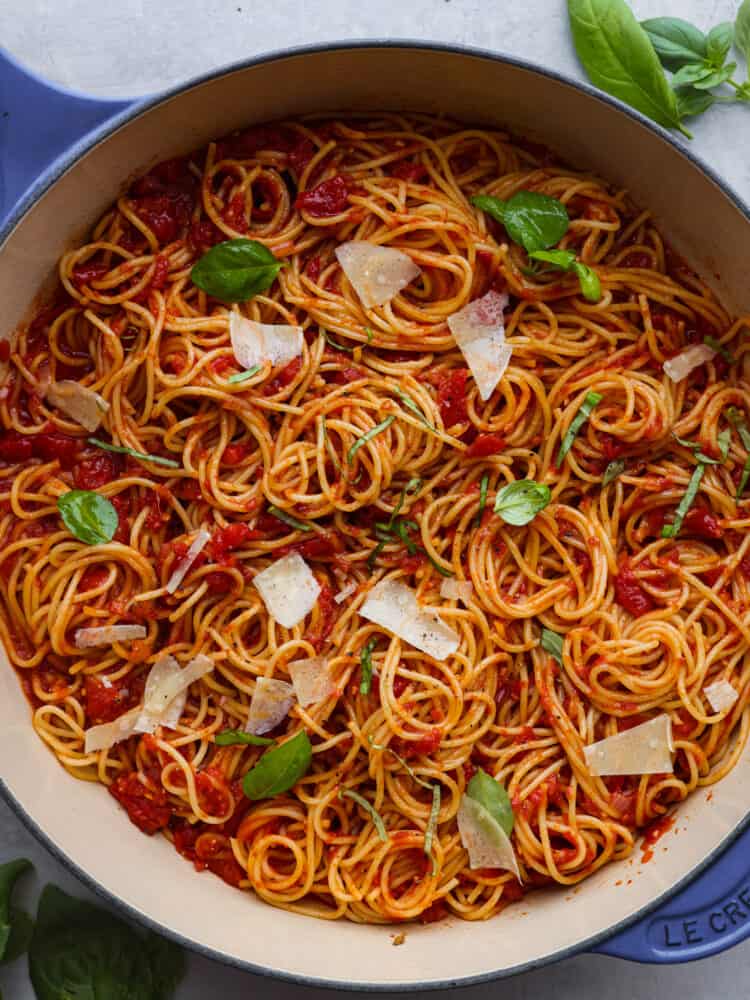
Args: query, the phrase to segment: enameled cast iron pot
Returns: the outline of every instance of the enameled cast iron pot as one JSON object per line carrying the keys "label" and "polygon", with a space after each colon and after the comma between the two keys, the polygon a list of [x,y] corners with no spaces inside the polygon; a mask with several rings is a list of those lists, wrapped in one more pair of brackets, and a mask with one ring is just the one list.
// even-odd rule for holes
{"label": "enameled cast iron pot", "polygon": [[[364,43],[282,52],[222,70],[160,96],[140,102],[100,102],[51,87],[0,54],[0,337],[6,337],[27,314],[40,286],[51,279],[57,259],[116,198],[129,175],[243,125],[315,111],[358,109],[401,109],[440,112],[470,123],[503,125],[546,142],[572,162],[628,188],[639,203],[652,209],[671,240],[716,286],[729,309],[750,308],[750,290],[745,273],[750,247],[750,210],[702,163],[694,159],[664,131],[602,94],[528,64],[484,52],[408,42]],[[574,889],[536,892],[491,921],[474,924],[451,919],[433,925],[408,927],[405,946],[393,948],[389,928],[316,920],[277,910],[207,874],[199,875],[162,839],[141,836],[101,787],[69,778],[34,733],[19,683],[2,653],[0,673],[0,791],[37,838],[88,885],[135,918],[194,949],[239,966],[305,983],[371,989],[421,989],[466,984],[510,974],[587,949],[652,963],[679,961],[716,954],[750,934],[750,832],[744,833],[750,796],[749,754],[710,794],[700,789],[678,810],[676,827],[659,841],[652,861],[643,864],[640,850],[630,860],[608,866]]]}

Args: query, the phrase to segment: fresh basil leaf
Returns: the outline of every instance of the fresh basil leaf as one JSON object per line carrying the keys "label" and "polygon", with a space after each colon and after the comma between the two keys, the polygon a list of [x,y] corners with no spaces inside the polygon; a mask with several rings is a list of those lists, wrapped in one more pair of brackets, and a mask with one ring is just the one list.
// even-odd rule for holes
{"label": "fresh basil leaf", "polygon": [[396,419],[395,415],[391,414],[378,424],[356,439],[350,448],[347,454],[347,462],[351,464],[356,453],[360,448],[389,427]]}
{"label": "fresh basil leaf", "polygon": [[[19,957],[27,952],[34,930],[34,920],[23,910],[11,905],[10,914],[10,933],[5,948],[5,952],[0,958],[0,964],[9,964]],[[2,931],[0,927],[0,936]]]}
{"label": "fresh basil leaf", "polygon": [[291,739],[264,754],[257,763],[243,778],[243,792],[250,800],[259,800],[274,797],[291,789],[308,771],[312,760],[312,746],[306,732],[302,730]]}
{"label": "fresh basil leaf", "polygon": [[216,734],[214,740],[216,745],[223,746],[241,745],[262,746],[268,746],[274,743],[274,739],[260,736],[247,732],[236,730],[226,730]]}
{"label": "fresh basil leaf", "polygon": [[713,95],[707,91],[698,89],[690,86],[676,88],[675,92],[678,104],[678,110],[681,118],[691,117],[699,115],[703,113],[707,110],[715,103],[715,99]]}
{"label": "fresh basil leaf", "polygon": [[707,58],[707,40],[703,32],[685,20],[674,17],[659,17],[640,22],[641,26],[647,34],[663,66],[673,72],[690,63],[701,62]]}
{"label": "fresh basil leaf", "polygon": [[33,867],[29,859],[19,859],[0,865],[0,961],[6,954],[12,932],[13,923],[12,918],[11,898],[16,882],[21,875]]}
{"label": "fresh basil leaf", "polygon": [[369,801],[359,794],[349,789],[343,789],[339,791],[339,798],[347,797],[351,799],[367,812],[370,817],[377,832],[379,839],[384,842],[388,842],[388,835],[382,818],[375,808]]}
{"label": "fresh basil leaf", "polygon": [[[424,838],[424,853],[429,857],[432,852],[432,846],[437,827],[441,803],[441,786],[435,782],[432,787],[432,803]],[[437,862],[433,862],[432,876],[436,874],[436,868]]]}
{"label": "fresh basil leaf", "polygon": [[535,251],[528,255],[531,259],[545,262],[556,268],[566,272],[574,272],[578,278],[580,286],[585,298],[589,301],[598,302],[601,297],[601,286],[599,278],[595,271],[583,262],[577,261],[575,253],[569,250],[552,250],[550,251]]}
{"label": "fresh basil leaf", "polygon": [[297,530],[305,532],[309,532],[313,531],[312,526],[295,518],[286,512],[274,505],[270,505],[267,512],[280,521]]}
{"label": "fresh basil leaf", "polygon": [[192,267],[191,278],[194,284],[211,296],[225,302],[243,302],[268,289],[272,284],[282,266],[282,262],[277,260],[268,248],[256,241],[243,238],[238,238],[216,244]]}
{"label": "fresh basil leaf", "polygon": [[704,337],[704,343],[717,353],[718,353],[730,364],[734,364],[736,359],[734,357],[727,347],[723,345],[715,338],[709,335]]}
{"label": "fresh basil leaf", "polygon": [[514,816],[510,799],[506,790],[499,782],[488,774],[480,767],[468,783],[466,790],[467,795],[482,805],[508,836],[512,833],[514,822]]}
{"label": "fresh basil leaf", "polygon": [[726,82],[731,78],[737,67],[736,63],[732,62],[724,67],[711,73],[708,77],[704,78],[693,85],[697,90],[708,90],[719,86]]}
{"label": "fresh basil leaf", "polygon": [[719,450],[723,460],[727,459],[731,440],[731,428],[726,428],[717,434],[717,442]]}
{"label": "fresh basil leaf", "polygon": [[145,948],[151,969],[152,983],[152,989],[151,1000],[170,1000],[186,972],[186,963],[185,954],[182,949],[170,941],[152,932],[148,932],[145,943]]}
{"label": "fresh basil leaf", "polygon": [[677,535],[682,525],[684,519],[691,507],[697,495],[705,469],[704,463],[699,463],[696,467],[689,482],[686,492],[683,496],[677,509],[672,523],[663,526],[661,534],[663,538],[672,538]]}
{"label": "fresh basil leaf", "polygon": [[546,628],[542,629],[540,644],[542,648],[552,656],[561,666],[563,662],[563,648],[564,642],[562,636]]}
{"label": "fresh basil leaf", "polygon": [[164,457],[141,452],[125,446],[117,446],[93,437],[89,437],[87,442],[103,450],[114,453],[127,455],[141,461],[147,461],[159,465],[172,468],[180,468],[180,463],[174,460]]}
{"label": "fresh basil leaf", "polygon": [[241,383],[249,379],[261,371],[261,365],[255,365],[244,371],[234,374],[227,379],[227,382],[231,384]]}
{"label": "fresh basil leaf", "polygon": [[718,69],[722,67],[727,56],[732,46],[734,34],[734,28],[732,22],[725,22],[716,26],[709,31],[707,38],[707,57],[712,66]]}
{"label": "fresh basil leaf", "polygon": [[569,217],[566,208],[558,199],[536,192],[521,190],[505,201],[492,196],[476,196],[472,198],[472,203],[503,224],[511,239],[530,253],[548,248],[557,243],[566,234],[569,224]]}
{"label": "fresh basil leaf", "polygon": [[482,477],[480,483],[480,496],[479,505],[476,517],[476,525],[478,528],[481,524],[483,514],[486,506],[489,483],[489,474],[485,473]]}
{"label": "fresh basil leaf", "polygon": [[602,481],[602,486],[607,486],[621,475],[625,468],[626,462],[622,459],[616,459],[609,463],[605,470]]}
{"label": "fresh basil leaf", "polygon": [[360,691],[361,695],[369,695],[371,690],[373,672],[372,653],[377,644],[377,639],[371,639],[363,648],[360,653],[361,676]]}
{"label": "fresh basil leaf", "polygon": [[57,501],[57,506],[65,525],[74,536],[85,543],[95,545],[110,542],[118,528],[119,520],[117,511],[109,500],[95,492],[86,490],[74,490],[61,495]]}
{"label": "fresh basil leaf", "polygon": [[747,61],[749,73],[750,71],[750,0],[743,0],[738,11],[735,21],[734,30],[735,44],[737,48],[744,56]]}
{"label": "fresh basil leaf", "polygon": [[576,258],[575,252],[571,250],[566,250],[559,249],[555,250],[545,250],[535,251],[529,254],[530,259],[546,262],[556,268],[567,272],[571,270],[573,264]]}
{"label": "fresh basil leaf", "polygon": [[600,394],[593,392],[588,392],[576,415],[573,419],[566,433],[563,438],[558,454],[556,462],[557,467],[560,468],[576,437],[580,429],[591,414],[593,410],[603,398]]}
{"label": "fresh basil leaf", "polygon": [[696,86],[701,81],[710,77],[714,72],[711,66],[705,64],[688,64],[675,73],[672,79],[672,83],[675,88],[679,88],[685,86]]}
{"label": "fresh basil leaf", "polygon": [[530,523],[537,514],[547,506],[550,501],[551,495],[549,487],[531,480],[518,480],[508,484],[497,492],[494,510],[505,523],[515,526],[522,526]]}
{"label": "fresh basil leaf", "polygon": [[676,98],[668,84],[656,53],[647,33],[638,23],[625,0],[568,0],[568,10],[573,38],[578,57],[592,82],[597,86],[635,108],[666,128],[678,128],[685,132],[680,124]]}

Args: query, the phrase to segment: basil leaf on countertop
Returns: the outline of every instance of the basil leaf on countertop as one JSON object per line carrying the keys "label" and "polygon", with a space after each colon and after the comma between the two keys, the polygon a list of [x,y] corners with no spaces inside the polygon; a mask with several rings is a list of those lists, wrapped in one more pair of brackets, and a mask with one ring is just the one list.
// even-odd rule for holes
{"label": "basil leaf on countertop", "polygon": [[243,302],[266,290],[271,286],[283,264],[261,243],[243,238],[237,238],[217,244],[204,254],[192,268],[191,277],[194,284],[213,297],[225,302]]}
{"label": "basil leaf on countertop", "polygon": [[732,22],[723,22],[710,30],[707,37],[707,57],[709,62],[714,68],[718,69],[722,67],[733,43],[734,33],[734,28]]}
{"label": "basil leaf on countertop", "polygon": [[557,199],[537,192],[521,190],[506,201],[493,196],[479,195],[471,199],[473,204],[503,224],[511,239],[530,253],[552,247],[566,234],[569,224],[569,215],[564,205]]}
{"label": "basil leaf on countertop", "polygon": [[663,66],[673,73],[689,63],[702,63],[707,57],[707,39],[702,31],[685,20],[675,17],[659,17],[640,22],[641,26],[647,34]]}
{"label": "basil leaf on countertop", "polygon": [[563,637],[557,633],[546,628],[542,628],[540,644],[542,649],[551,655],[558,663],[562,665],[563,659]]}
{"label": "basil leaf on countertop", "polygon": [[466,791],[467,795],[482,805],[508,836],[512,833],[514,822],[514,816],[511,803],[506,789],[495,779],[488,774],[480,767],[468,783]]}
{"label": "basil leaf on countertop", "polygon": [[734,28],[735,44],[737,48],[744,56],[747,62],[749,73],[750,71],[750,0],[743,0],[736,17]]}
{"label": "basil leaf on countertop", "polygon": [[251,800],[265,799],[279,795],[293,787],[307,772],[312,760],[312,747],[306,731],[302,730],[291,739],[264,754],[257,763],[243,778],[243,792]]}
{"label": "basil leaf on countertop", "polygon": [[214,741],[216,745],[223,746],[241,745],[262,746],[268,746],[273,744],[276,740],[237,730],[225,730],[215,735]]}
{"label": "basil leaf on countertop", "polygon": [[495,502],[494,510],[505,523],[515,526],[522,526],[527,524],[542,510],[547,506],[550,501],[551,496],[549,487],[531,480],[518,480],[508,484],[498,491]]}
{"label": "basil leaf on countertop", "polygon": [[710,92],[690,87],[684,87],[676,88],[675,93],[677,98],[679,114],[683,118],[696,116],[701,114],[708,110],[715,102],[715,98]]}
{"label": "basil leaf on countertop", "polygon": [[577,55],[591,81],[603,90],[628,104],[666,128],[676,128],[689,135],[680,123],[676,97],[669,85],[648,34],[639,24],[625,0],[567,0],[571,30]]}
{"label": "basil leaf on countertop", "polygon": [[[16,914],[11,904],[11,899],[16,882],[22,874],[33,867],[30,861],[26,859],[18,859],[0,865],[0,961],[4,958],[9,961],[19,953],[11,956],[12,937],[15,936]],[[14,951],[16,946],[12,946]]]}
{"label": "basil leaf on countertop", "polygon": [[57,501],[57,506],[66,527],[79,540],[92,545],[103,544],[111,541],[118,527],[119,521],[117,511],[108,499],[93,491],[83,490],[72,490],[60,496]]}

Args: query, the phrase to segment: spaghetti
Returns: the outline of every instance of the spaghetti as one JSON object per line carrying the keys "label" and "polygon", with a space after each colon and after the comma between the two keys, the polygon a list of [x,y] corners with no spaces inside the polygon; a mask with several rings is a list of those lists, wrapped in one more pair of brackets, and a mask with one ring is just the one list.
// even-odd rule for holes
{"label": "spaghetti", "polygon": [[[34,728],[72,776],[106,785],[142,831],[165,834],[184,857],[274,905],[322,917],[369,922],[489,917],[534,886],[575,883],[633,850],[639,832],[699,787],[719,780],[736,762],[748,735],[750,540],[747,502],[738,492],[750,444],[736,431],[750,421],[745,319],[733,320],[623,192],[553,161],[544,150],[501,132],[469,128],[428,116],[383,114],[260,125],[153,168],[101,217],[87,242],[61,257],[58,296],[14,337],[0,404],[0,576],[2,640],[32,704]],[[575,275],[533,265],[495,220],[470,203],[479,192],[505,200],[522,189],[550,196],[565,205],[571,222],[562,241],[602,282],[598,302],[584,298]],[[214,667],[190,685],[179,719],[101,750],[85,752],[85,732],[137,707],[152,665],[167,653],[181,665],[204,653]],[[513,808],[513,849],[522,883],[508,869],[470,868],[455,818],[468,783],[479,767],[504,786]],[[483,402],[446,321],[490,291],[508,294],[504,334],[513,356],[496,390]],[[191,268],[216,243],[242,237],[257,241],[284,263],[270,288],[235,306],[210,297],[191,280]],[[407,584],[458,636],[457,650],[439,661],[359,613],[374,585],[386,579]],[[671,718],[674,773],[597,777],[587,767],[585,747],[662,714]],[[336,248],[353,239],[400,249],[420,268],[420,276],[385,304],[365,309],[337,261]],[[242,738],[259,677],[290,683],[290,663],[324,656],[333,688],[322,701],[295,704],[264,740]],[[252,320],[303,328],[302,354],[285,365],[242,373],[229,343],[228,314],[233,310]],[[305,559],[320,590],[303,622],[286,629],[273,619],[252,580],[291,552]],[[241,780],[266,753],[304,729],[312,745],[312,764],[291,789],[269,798],[248,799]],[[56,502],[72,489],[95,491],[114,505],[118,526],[112,540],[88,545],[65,528]],[[95,439],[48,398],[47,387],[64,379],[87,386],[109,404]],[[510,525],[493,510],[501,489],[524,478],[549,487],[551,500],[525,525]],[[96,648],[77,648],[77,629],[141,625],[145,636]],[[706,343],[708,358],[681,381],[670,380],[662,366],[693,344]],[[715,712],[702,690],[722,680],[738,695]],[[678,531],[664,537],[700,465],[702,473]],[[167,586],[200,530],[210,535],[176,584]]]}

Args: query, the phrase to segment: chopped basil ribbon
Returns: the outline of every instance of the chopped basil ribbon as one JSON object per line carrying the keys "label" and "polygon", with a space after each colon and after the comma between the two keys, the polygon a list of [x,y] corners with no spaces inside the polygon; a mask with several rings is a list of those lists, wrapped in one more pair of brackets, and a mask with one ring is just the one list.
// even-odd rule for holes
{"label": "chopped basil ribbon", "polygon": [[545,262],[562,271],[575,274],[578,278],[582,293],[587,300],[595,303],[601,300],[601,284],[597,273],[590,267],[582,262],[577,260],[574,252],[569,250],[541,250],[528,254],[531,259]]}
{"label": "chopped basil ribbon", "polygon": [[413,412],[426,427],[433,432],[437,432],[434,426],[427,418],[412,398],[398,388],[395,388],[395,391],[406,407]]}
{"label": "chopped basil ribbon", "polygon": [[302,730],[290,740],[265,753],[258,762],[243,778],[243,792],[250,800],[259,800],[274,797],[291,789],[308,771],[312,760],[312,747],[306,731]]}
{"label": "chopped basil ribbon", "polygon": [[180,468],[180,463],[172,459],[141,452],[125,446],[120,446],[114,445],[93,437],[89,437],[87,442],[106,451],[114,453],[127,455],[141,461],[145,461],[171,468]]}
{"label": "chopped basil ribbon", "polygon": [[717,434],[717,444],[723,460],[726,460],[728,456],[731,439],[731,428],[726,428]]}
{"label": "chopped basil ribbon", "polygon": [[506,790],[499,782],[488,774],[480,767],[468,783],[466,790],[467,795],[482,805],[508,836],[512,833],[514,822],[514,816],[510,799]]}
{"label": "chopped basil ribbon", "polygon": [[79,540],[92,545],[103,544],[111,541],[118,528],[119,520],[116,509],[108,499],[95,492],[86,490],[74,490],[61,495],[56,502],[66,528]]}
{"label": "chopped basil ribbon", "polygon": [[736,495],[737,500],[740,498],[750,478],[750,432],[741,413],[737,408],[732,406],[727,410],[727,416],[732,426],[736,429],[744,447],[748,453],[743,469]]}
{"label": "chopped basil ribbon", "polygon": [[27,914],[12,905],[11,900],[15,884],[20,876],[33,867],[28,859],[18,859],[0,865],[0,961],[9,962],[26,951],[31,934],[32,923]]}
{"label": "chopped basil ribbon", "polygon": [[473,204],[503,224],[511,239],[523,247],[529,254],[554,246],[565,234],[569,225],[569,217],[566,208],[558,199],[536,192],[521,190],[506,201],[492,196],[481,195],[471,198]]}
{"label": "chopped basil ribbon", "polygon": [[325,329],[321,328],[321,331],[327,344],[334,349],[342,352],[353,353],[354,348],[343,345],[334,340]]}
{"label": "chopped basil ribbon", "polygon": [[387,429],[396,419],[395,415],[391,414],[380,423],[355,440],[348,452],[347,457],[347,461],[350,465],[354,456],[359,449],[380,433]]}
{"label": "chopped basil ribbon", "polygon": [[521,526],[528,524],[542,510],[550,503],[551,495],[549,487],[531,480],[519,480],[508,484],[497,493],[494,510],[508,525]]}
{"label": "chopped basil ribbon", "polygon": [[[432,852],[432,846],[437,827],[441,803],[441,786],[437,783],[432,786],[432,803],[424,838],[424,853],[429,857]],[[431,875],[434,877],[437,872],[437,865],[434,861]]]}
{"label": "chopped basil ribbon", "polygon": [[221,746],[243,745],[260,746],[268,746],[273,744],[275,740],[250,733],[236,730],[226,730],[215,735],[215,744]]}
{"label": "chopped basil ribbon", "polygon": [[366,563],[369,570],[371,573],[373,571],[375,562],[387,543],[381,539],[368,556]]}
{"label": "chopped basil ribbon", "polygon": [[560,468],[576,437],[579,431],[583,425],[590,416],[593,410],[603,398],[600,394],[593,392],[588,392],[576,415],[573,419],[562,441],[558,454],[556,462],[557,467]]}
{"label": "chopped basil ribbon", "polygon": [[622,459],[616,459],[609,463],[605,470],[602,481],[603,487],[608,485],[619,477],[625,469],[626,462]]}
{"label": "chopped basil ribbon", "polygon": [[704,336],[704,343],[717,353],[721,355],[729,364],[733,364],[735,359],[731,352],[715,338],[711,336]]}
{"label": "chopped basil ribbon", "polygon": [[191,279],[194,284],[213,297],[225,302],[245,302],[271,286],[283,264],[275,258],[269,249],[259,242],[242,238],[237,238],[217,244],[204,254],[192,268]]}
{"label": "chopped basil ribbon", "polygon": [[291,527],[301,531],[308,532],[313,531],[312,526],[295,518],[274,505],[269,505],[268,512],[279,520]]}
{"label": "chopped basil ribbon", "polygon": [[361,676],[360,691],[361,695],[369,695],[371,690],[373,672],[372,653],[377,644],[377,639],[371,639],[363,648],[360,653]]}
{"label": "chopped basil ribbon", "polygon": [[349,789],[343,789],[339,791],[339,798],[347,797],[351,799],[366,811],[372,820],[374,826],[381,841],[387,842],[388,836],[384,823],[380,815],[371,803],[361,795]]}
{"label": "chopped basil ribbon", "polygon": [[258,373],[261,369],[261,365],[256,365],[248,369],[230,376],[227,380],[227,382],[233,384],[240,383],[250,378]]}
{"label": "chopped basil ribbon", "polygon": [[699,442],[692,442],[682,438],[673,433],[673,436],[680,445],[691,450],[696,460],[706,465],[711,464],[721,464],[720,460],[714,459],[706,455],[700,450],[701,446]]}
{"label": "chopped basil ribbon", "polygon": [[546,628],[542,628],[541,638],[540,642],[541,648],[551,655],[561,666],[563,662],[563,637],[560,635]]}
{"label": "chopped basil ribbon", "polygon": [[705,466],[701,461],[694,470],[689,483],[687,489],[675,513],[674,521],[671,524],[662,526],[661,536],[664,538],[674,538],[678,533],[685,517],[693,503],[698,492],[701,480],[705,471]]}
{"label": "chopped basil ribbon", "polygon": [[387,528],[390,532],[392,528],[395,520],[403,507],[407,494],[414,491],[418,491],[421,486],[421,480],[413,476],[402,490],[389,520]]}
{"label": "chopped basil ribbon", "polygon": [[485,473],[482,477],[480,483],[480,496],[479,505],[476,517],[476,527],[480,527],[483,514],[486,506],[489,481],[489,474]]}
{"label": "chopped basil ribbon", "polygon": [[368,343],[372,341],[374,337],[374,333],[370,327],[365,327],[365,332],[367,337]]}

